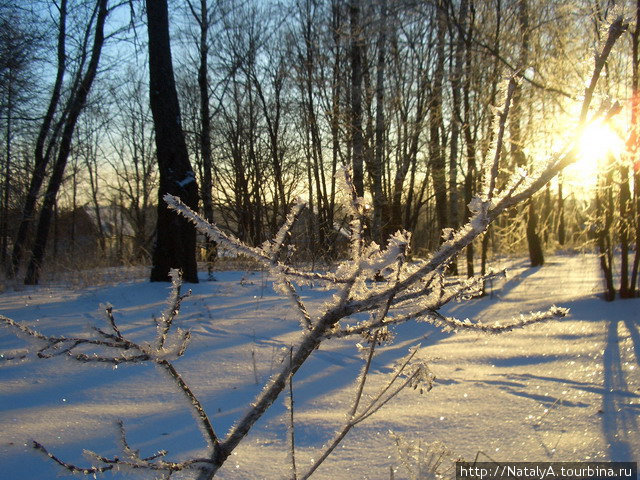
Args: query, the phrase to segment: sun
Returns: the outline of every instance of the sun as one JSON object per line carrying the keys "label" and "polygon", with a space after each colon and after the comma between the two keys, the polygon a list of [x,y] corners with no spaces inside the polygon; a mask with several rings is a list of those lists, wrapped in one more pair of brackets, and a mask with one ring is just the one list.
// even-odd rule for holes
{"label": "sun", "polygon": [[621,155],[625,148],[625,144],[622,138],[610,124],[602,121],[595,121],[588,125],[582,133],[578,141],[578,150],[577,161],[570,166],[565,171],[566,175],[572,179],[577,185],[581,185],[588,188],[596,185],[598,176],[605,166],[610,154],[617,158]]}

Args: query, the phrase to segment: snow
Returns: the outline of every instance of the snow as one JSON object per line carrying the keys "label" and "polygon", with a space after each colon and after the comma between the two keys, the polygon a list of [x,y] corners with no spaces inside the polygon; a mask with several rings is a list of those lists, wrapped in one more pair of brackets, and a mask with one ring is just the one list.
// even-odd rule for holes
{"label": "snow", "polygon": [[[312,478],[350,479],[354,478],[389,479],[391,467],[396,479],[412,478],[409,470],[428,460],[429,444],[447,450],[447,458],[514,461],[640,461],[640,299],[605,302],[596,296],[602,289],[595,255],[553,255],[542,268],[527,268],[525,260],[505,260],[492,267],[508,267],[507,279],[496,279],[485,297],[448,305],[443,314],[490,323],[508,321],[516,314],[548,309],[553,304],[571,309],[569,317],[494,336],[470,332],[442,333],[428,323],[412,322],[394,327],[395,342],[381,346],[373,362],[362,402],[376,394],[411,347],[421,343],[418,354],[437,377],[430,393],[406,390],[370,418],[355,427]],[[118,419],[123,420],[131,447],[146,456],[166,448],[172,460],[203,454],[206,444],[182,395],[160,370],[146,365],[88,365],[61,358],[0,363],[0,461],[3,480],[47,479],[69,474],[29,446],[32,438],[66,461],[88,467],[83,448],[108,456],[117,455]],[[192,340],[186,355],[174,364],[206,408],[217,433],[224,435],[288,355],[288,347],[300,338],[299,316],[288,299],[275,295],[271,280],[265,272],[219,272],[216,281],[189,286],[194,293],[183,301],[177,327],[191,330]],[[111,304],[122,333],[140,341],[155,339],[155,319],[165,311],[169,285],[140,280],[79,289],[62,286],[32,287],[0,294],[0,313],[50,335],[87,335],[89,325],[106,326],[100,305]],[[322,345],[294,377],[296,461],[300,471],[311,465],[344,422],[355,394],[353,386],[363,364],[357,338],[332,340]],[[216,478],[229,479],[277,479],[289,476],[286,399],[282,396],[231,456]],[[26,342],[4,327],[0,331],[0,353],[13,356],[22,352]],[[298,292],[314,314],[332,294],[311,284]],[[104,478],[131,478],[130,472],[105,473]]]}
{"label": "snow", "polygon": [[183,180],[176,182],[179,187],[183,188],[191,183],[195,183],[195,176],[194,172],[190,171],[189,170]]}

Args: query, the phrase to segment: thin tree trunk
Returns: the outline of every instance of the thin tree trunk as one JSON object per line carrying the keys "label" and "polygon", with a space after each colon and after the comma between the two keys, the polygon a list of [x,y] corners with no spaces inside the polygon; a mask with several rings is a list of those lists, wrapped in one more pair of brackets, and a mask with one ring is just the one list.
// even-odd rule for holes
{"label": "thin tree trunk", "polygon": [[636,295],[636,289],[638,278],[638,271],[640,263],[640,157],[640,130],[640,100],[639,96],[640,92],[640,57],[639,53],[640,27],[640,0],[636,0],[636,27],[632,33],[632,98],[631,127],[630,148],[635,157],[633,178],[634,180],[634,201],[635,213],[634,217],[635,225],[635,252],[629,287],[632,295]]}
{"label": "thin tree trunk", "polygon": [[620,291],[619,289],[620,298],[633,298],[634,292],[630,289],[629,268],[630,236],[631,210],[631,200],[629,184],[629,168],[626,166],[620,166],[619,171],[620,176],[619,195],[619,229],[618,233],[620,242]]}
{"label": "thin tree trunk", "polygon": [[364,195],[364,169],[363,165],[364,151],[364,144],[362,126],[362,53],[363,48],[362,43],[362,28],[360,22],[360,0],[350,0],[349,6],[350,18],[351,50],[350,56],[351,64],[351,129],[350,134],[351,138],[352,154],[353,181],[356,193],[360,197]]}
{"label": "thin tree trunk", "polygon": [[564,214],[564,205],[563,182],[563,177],[561,172],[558,176],[558,218],[557,237],[559,245],[564,245],[566,241],[566,230]]}
{"label": "thin tree trunk", "polygon": [[[332,226],[329,222],[329,218],[326,181],[324,172],[321,139],[319,131],[314,96],[313,74],[315,66],[314,42],[312,36],[312,23],[311,12],[307,10],[304,28],[304,36],[305,50],[303,63],[305,72],[303,92],[303,103],[306,107],[305,115],[310,154],[312,161],[312,177],[315,184],[316,207],[317,217],[313,220],[316,225],[317,244],[325,250]],[[310,198],[313,196],[310,190]],[[308,184],[313,187],[312,183]]]}
{"label": "thin tree trunk", "polygon": [[543,240],[546,245],[549,240],[549,235],[550,229],[552,222],[552,207],[551,190],[551,186],[549,182],[545,188],[543,208],[542,209],[542,218],[544,226],[544,231]]}
{"label": "thin tree trunk", "polygon": [[[464,37],[469,34],[466,26],[468,10],[468,0],[461,0],[459,12],[459,27],[454,56],[455,60],[453,73],[451,79],[453,117],[451,123],[451,131],[449,169],[449,184],[450,204],[449,219],[451,227],[455,229],[459,228],[458,211],[458,189],[457,178],[460,153],[459,151],[460,125],[464,124],[462,116],[462,93],[465,57],[465,52],[467,45]],[[464,194],[465,206],[469,204],[472,196],[475,168],[471,168],[476,158],[467,161],[468,168],[464,183]],[[473,247],[471,243],[466,249],[467,263],[467,276],[473,276]],[[468,100],[468,78],[465,82],[465,96]],[[470,213],[465,207],[465,221],[469,218]],[[470,129],[470,124],[465,127]],[[473,148],[468,143],[468,148]]]}
{"label": "thin tree trunk", "polygon": [[[482,235],[481,250],[481,276],[485,275],[487,271],[489,242],[493,235],[494,224],[493,223],[488,226],[487,231]],[[495,9],[496,17],[496,23],[494,39],[494,48],[495,52],[499,53],[501,49],[501,45],[500,41],[501,37],[502,15],[502,5],[501,0],[497,0]],[[495,105],[497,96],[500,67],[500,63],[498,56],[494,57],[491,91],[490,104]],[[494,130],[490,125],[489,130],[489,139],[493,141]],[[467,45],[468,65],[470,61],[470,44]],[[488,149],[482,153],[483,163],[486,159]],[[474,1],[471,0],[471,11],[474,12]],[[485,294],[486,282],[483,282],[482,289]],[[465,97],[465,101],[468,105],[468,97]],[[468,159],[472,159],[471,154]]]}
{"label": "thin tree trunk", "polygon": [[46,174],[46,169],[50,158],[51,148],[47,149],[46,154],[44,147],[52,125],[55,113],[59,104],[66,66],[66,50],[65,46],[66,36],[67,0],[61,0],[59,7],[59,21],[57,45],[57,71],[48,107],[38,133],[34,153],[34,167],[22,212],[21,219],[13,248],[11,262],[7,273],[11,277],[15,276],[18,272],[29,230],[35,211],[38,195]]}
{"label": "thin tree trunk", "polygon": [[[200,111],[200,125],[201,129],[199,139],[202,161],[202,181],[201,192],[204,216],[208,221],[214,222],[212,192],[213,187],[212,174],[211,122],[208,71],[208,50],[209,14],[207,0],[201,0],[199,16],[189,0],[189,4],[193,15],[200,26],[198,80]],[[206,256],[209,278],[213,279],[213,264],[217,251],[215,242],[206,239]]]}
{"label": "thin tree trunk", "polygon": [[376,106],[375,129],[375,155],[370,170],[372,181],[373,209],[373,217],[372,234],[375,241],[382,245],[386,241],[386,237],[393,232],[388,231],[389,216],[387,199],[383,189],[383,171],[385,140],[384,83],[386,55],[386,33],[387,11],[386,0],[381,0],[380,9],[380,29],[377,44],[378,56],[376,70]]}
{"label": "thin tree trunk", "polygon": [[[518,86],[513,96],[510,119],[511,153],[515,167],[525,167],[527,162],[523,149],[523,138],[521,130],[521,124],[523,108],[522,107],[522,87]],[[528,210],[526,230],[526,236],[529,248],[530,262],[532,267],[543,265],[544,261],[544,255],[542,249],[542,243],[537,232],[538,226],[535,198],[531,198],[528,204]],[[519,27],[521,31],[522,39],[519,63],[520,69],[526,69],[528,64],[530,44],[529,9],[528,0],[519,0],[518,17]]]}
{"label": "thin tree trunk", "polygon": [[74,130],[79,116],[84,107],[94,79],[96,75],[104,41],[104,25],[108,13],[107,6],[108,0],[98,0],[98,11],[95,28],[95,32],[90,61],[86,71],[69,106],[69,110],[63,130],[57,158],[55,163],[44,199],[40,215],[31,257],[25,277],[25,284],[33,285],[38,283],[50,227],[53,207],[60,187],[62,183],[65,168],[71,150],[71,146]]}
{"label": "thin tree trunk", "polygon": [[541,242],[538,233],[538,216],[536,210],[536,202],[533,197],[528,200],[528,211],[526,233],[528,241],[530,260],[532,267],[544,265],[544,258]]}
{"label": "thin tree trunk", "polygon": [[93,152],[87,150],[86,166],[89,174],[91,195],[94,210],[96,217],[96,224],[98,231],[98,238],[100,250],[103,255],[107,254],[106,249],[105,237],[101,213],[98,197],[98,169]]}
{"label": "thin tree trunk", "polygon": [[10,69],[7,89],[7,99],[6,140],[6,159],[4,177],[2,208],[0,215],[1,252],[0,256],[2,265],[6,265],[9,235],[8,230],[9,202],[11,186],[11,168],[12,146],[12,124],[13,102],[13,92],[12,73]]}
{"label": "thin tree trunk", "polygon": [[433,74],[433,87],[430,102],[430,111],[429,130],[430,134],[429,145],[429,152],[436,205],[437,231],[440,241],[445,240],[442,236],[444,229],[448,227],[447,191],[446,177],[445,158],[441,143],[440,132],[442,121],[442,90],[444,73],[446,21],[442,2],[438,1],[436,5],[437,31],[437,56],[435,70]]}
{"label": "thin tree trunk", "polygon": [[[604,183],[601,188],[596,194],[596,203],[597,217],[601,224],[597,233],[597,240],[600,257],[600,263],[604,278],[605,286],[605,301],[613,301],[615,298],[615,288],[613,280],[613,247],[611,239],[611,227],[613,220],[613,181],[611,168],[607,168]],[[605,201],[603,202],[602,196],[605,196]]]}
{"label": "thin tree trunk", "polygon": [[[458,186],[457,180],[458,172],[458,164],[461,156],[459,151],[460,125],[463,124],[462,113],[462,99],[461,95],[464,71],[464,56],[466,44],[465,39],[467,32],[466,22],[467,18],[468,4],[467,0],[461,0],[459,11],[459,22],[460,22],[454,54],[454,70],[451,76],[452,106],[453,114],[451,122],[450,147],[449,170],[449,193],[450,197],[449,208],[449,221],[451,228],[458,229],[459,223]],[[467,189],[467,178],[465,178],[465,194]]]}

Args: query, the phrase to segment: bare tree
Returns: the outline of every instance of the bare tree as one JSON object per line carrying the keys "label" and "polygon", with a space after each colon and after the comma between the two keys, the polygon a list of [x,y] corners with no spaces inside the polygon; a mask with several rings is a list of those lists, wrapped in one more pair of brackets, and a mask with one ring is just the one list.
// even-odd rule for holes
{"label": "bare tree", "polygon": [[[446,15],[444,9],[444,2],[438,1],[435,5],[435,21],[437,34],[436,59],[429,105],[430,110],[429,123],[429,159],[436,205],[437,233],[442,234],[445,228],[449,228],[446,176],[446,161],[442,139],[443,113],[443,82],[445,69]],[[452,265],[456,271],[457,269],[455,261]],[[447,237],[441,237],[442,242]]]}
{"label": "bare tree", "polygon": [[[201,194],[204,217],[213,222],[213,200],[212,196],[213,184],[212,178],[213,174],[212,157],[210,93],[210,85],[208,73],[209,67],[209,35],[213,14],[206,0],[200,0],[199,10],[195,8],[193,2],[188,0],[187,3],[191,13],[199,28],[199,37],[197,43],[199,58],[197,78],[199,98],[199,146],[202,166],[201,185]],[[210,242],[206,245],[209,274],[209,278],[213,278],[212,263],[216,253],[215,244]]]}
{"label": "bare tree", "polygon": [[364,196],[364,148],[362,112],[363,54],[363,28],[361,22],[361,5],[360,0],[349,0],[350,36],[351,92],[350,129],[351,161],[353,171],[354,183],[358,196]]}
{"label": "bare tree", "polygon": [[41,209],[31,256],[25,277],[25,284],[37,284],[39,280],[40,270],[43,260],[52,217],[52,213],[58,191],[62,182],[65,168],[71,149],[73,135],[78,118],[84,107],[92,85],[96,75],[105,37],[104,32],[104,26],[108,13],[107,0],[98,0],[95,9],[96,14],[94,32],[94,38],[89,62],[76,90],[70,99],[68,106],[68,111],[61,134],[61,141],[55,163]]}
{"label": "bare tree", "polygon": [[[523,115],[522,94],[522,88],[517,88],[515,93],[512,114],[510,121],[511,153],[515,166],[523,169],[527,163],[523,148],[524,137],[521,133],[521,124]],[[526,234],[529,251],[530,263],[532,267],[539,266],[544,263],[544,257],[541,240],[538,234],[538,218],[535,199],[531,198],[528,202],[528,209],[526,229]],[[522,38],[518,63],[522,73],[528,67],[530,43],[529,0],[519,0],[517,16]]]}
{"label": "bare tree", "polygon": [[32,79],[35,75],[34,69],[36,57],[41,47],[41,40],[33,27],[31,20],[20,7],[6,2],[0,2],[0,119],[3,138],[4,154],[0,160],[0,173],[2,177],[0,183],[0,263],[8,267],[7,260],[13,227],[10,221],[10,215],[20,201],[18,176],[19,166],[16,160],[19,156],[17,145],[31,122],[31,114],[34,104],[31,100],[36,90]]}
{"label": "bare tree", "polygon": [[640,27],[637,22],[640,22],[640,1],[636,1],[636,27],[632,32],[631,36],[632,44],[632,93],[631,130],[629,134],[629,138],[627,145],[634,159],[633,166],[634,164],[633,182],[634,188],[633,193],[635,213],[635,252],[630,281],[630,291],[634,293],[639,282],[640,252],[640,159],[638,159],[640,142],[640,57]]}
{"label": "bare tree", "polygon": [[381,0],[378,24],[379,33],[376,43],[377,52],[376,75],[376,104],[375,127],[375,146],[373,159],[369,163],[369,170],[372,184],[373,208],[372,238],[381,244],[386,241],[386,237],[392,233],[389,229],[390,217],[388,200],[384,190],[383,179],[385,159],[385,135],[386,131],[385,124],[385,88],[387,37],[387,28],[388,16],[386,0]]}
{"label": "bare tree", "polygon": [[46,170],[52,153],[54,141],[50,140],[47,146],[47,138],[51,136],[55,140],[62,125],[60,120],[53,127],[55,114],[59,106],[66,67],[66,44],[67,0],[61,0],[58,8],[59,12],[57,46],[57,64],[56,75],[49,103],[38,134],[34,151],[34,169],[23,208],[20,223],[13,247],[11,262],[9,266],[9,276],[16,275],[22,259],[24,246],[26,242],[28,233],[34,214],[38,195],[45,178]]}
{"label": "bare tree", "polygon": [[196,234],[193,227],[170,211],[162,200],[165,194],[176,195],[192,208],[197,210],[198,192],[195,174],[190,163],[181,123],[180,112],[172,64],[169,30],[168,9],[166,0],[147,0],[146,4],[149,53],[150,83],[150,104],[154,122],[156,149],[160,179],[156,233],[156,237],[152,262],[151,281],[170,281],[169,271],[173,268],[181,269],[187,282],[198,283],[197,266],[195,254]]}
{"label": "bare tree", "polygon": [[[402,229],[414,230],[424,202],[423,197],[427,183],[422,181],[421,188],[416,185],[419,171],[419,156],[424,139],[425,127],[429,110],[428,94],[431,85],[430,81],[432,30],[424,21],[405,26],[400,32],[391,32],[390,45],[390,53],[392,68],[390,75],[390,90],[396,92],[393,105],[394,119],[390,134],[395,136],[394,168],[389,173],[390,221],[389,230],[394,231]],[[401,45],[400,34],[406,38],[406,45]]]}
{"label": "bare tree", "polygon": [[124,202],[120,207],[133,229],[133,260],[138,261],[150,259],[152,249],[154,216],[152,210],[153,193],[158,188],[157,165],[154,146],[153,127],[149,104],[145,99],[147,87],[136,71],[125,72],[129,80],[116,97],[117,113],[111,122],[109,133],[110,145],[114,152],[113,156],[109,157],[109,163],[115,174],[116,182],[110,182],[109,188],[117,198],[122,198]]}

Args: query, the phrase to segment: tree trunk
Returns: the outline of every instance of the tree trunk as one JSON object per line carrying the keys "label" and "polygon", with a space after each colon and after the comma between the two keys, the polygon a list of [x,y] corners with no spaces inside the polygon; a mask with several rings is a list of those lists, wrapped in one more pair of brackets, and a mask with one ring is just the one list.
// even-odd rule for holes
{"label": "tree trunk", "polygon": [[386,0],[381,0],[380,9],[380,29],[377,44],[378,54],[376,72],[376,106],[375,129],[375,155],[371,164],[370,173],[372,181],[373,209],[373,217],[372,232],[373,240],[383,245],[388,235],[394,233],[388,231],[389,215],[388,201],[383,189],[383,174],[385,139],[384,85],[386,54],[386,35],[387,9]]}
{"label": "tree trunk", "polygon": [[[466,129],[470,129],[470,125],[463,121],[462,114],[462,94],[465,58],[465,51],[467,47],[465,36],[469,34],[466,26],[468,10],[468,0],[462,0],[459,9],[459,28],[454,56],[455,60],[453,73],[451,77],[452,103],[453,114],[451,124],[450,156],[449,163],[449,182],[450,204],[449,218],[451,227],[455,229],[459,227],[458,187],[457,180],[459,159],[461,149],[458,148],[461,129],[460,126],[464,124]],[[475,165],[475,158],[468,158],[467,165],[467,170],[464,181],[465,221],[470,217],[470,213],[466,207],[470,202],[473,194],[473,189]],[[473,243],[466,248],[467,276],[471,277],[474,273],[473,262]],[[468,79],[464,81],[465,105],[468,105]],[[469,133],[467,140],[469,152],[475,154]]]}
{"label": "tree trunk", "polygon": [[44,256],[51,222],[53,209],[59,189],[62,183],[65,167],[70,154],[73,135],[78,118],[84,107],[91,87],[96,75],[104,41],[104,25],[108,13],[107,6],[108,0],[98,0],[98,12],[96,20],[94,40],[90,60],[85,73],[70,103],[67,117],[65,121],[57,158],[51,176],[44,199],[40,215],[30,261],[27,270],[24,283],[30,285],[37,284],[39,280],[40,270]]}
{"label": "tree trunk", "polygon": [[196,235],[194,226],[174,212],[169,210],[163,198],[167,193],[178,197],[193,210],[198,210],[198,191],[194,172],[191,167],[181,124],[180,113],[171,58],[167,0],[146,0],[149,46],[150,86],[150,104],[153,116],[160,183],[158,194],[158,214],[156,230],[156,239],[152,261],[151,281],[170,281],[169,270],[176,268],[182,271],[183,279],[188,282],[198,283],[197,266],[195,255]]}
{"label": "tree trunk", "polygon": [[[517,86],[513,96],[511,108],[510,121],[511,153],[515,167],[525,167],[527,162],[523,149],[523,136],[521,131],[522,107],[522,86]],[[544,264],[544,257],[542,249],[542,243],[537,232],[538,226],[536,207],[536,202],[531,199],[528,206],[528,212],[526,230],[526,236],[528,244],[530,257],[530,263],[532,267],[539,266]],[[528,63],[530,43],[529,12],[528,0],[519,0],[518,16],[518,20],[522,35],[522,40],[520,53],[519,66],[521,70],[526,69]]]}
{"label": "tree trunk", "polygon": [[8,75],[6,117],[6,159],[4,177],[2,205],[2,210],[0,213],[0,218],[1,252],[0,256],[2,265],[6,265],[9,235],[8,231],[9,203],[11,184],[11,168],[12,146],[12,133],[13,93],[13,82],[11,68]]}
{"label": "tree trunk", "polygon": [[350,18],[351,51],[350,55],[351,65],[351,136],[353,179],[354,186],[357,195],[361,197],[364,195],[364,171],[363,166],[364,146],[362,126],[362,30],[360,22],[360,0],[350,0],[349,6]]}
{"label": "tree trunk", "polygon": [[[61,92],[66,66],[66,30],[67,0],[61,0],[59,7],[59,21],[57,47],[57,71],[52,92],[47,110],[39,130],[34,153],[34,167],[22,212],[21,219],[12,252],[12,256],[8,271],[8,275],[12,277],[17,274],[22,258],[23,250],[34,214],[38,195],[46,174],[46,170],[50,157],[51,148],[47,149],[46,154],[44,147],[51,128],[56,110],[60,100]],[[53,134],[54,138],[58,135]]]}
{"label": "tree trunk", "polygon": [[99,201],[98,198],[98,169],[97,160],[95,152],[89,151],[88,147],[87,156],[85,159],[87,170],[89,174],[91,197],[93,203],[93,207],[96,217],[96,226],[98,230],[98,240],[101,254],[105,255],[107,254],[104,230]]}
{"label": "tree trunk", "polygon": [[619,166],[620,179],[619,192],[619,212],[620,218],[618,224],[619,228],[618,232],[620,243],[620,291],[619,289],[620,298],[632,298],[635,294],[630,288],[629,274],[630,228],[632,219],[631,214],[631,200],[629,182],[629,168],[626,166]]}
{"label": "tree trunk", "polygon": [[558,176],[558,218],[557,237],[559,245],[563,246],[566,241],[566,230],[564,214],[564,206],[563,181],[562,172]]}
{"label": "tree trunk", "polygon": [[604,184],[600,186],[596,194],[596,207],[599,226],[597,234],[597,240],[600,257],[600,263],[604,278],[605,286],[605,301],[613,301],[615,298],[615,288],[613,280],[613,248],[611,236],[611,228],[613,221],[614,200],[613,199],[613,178],[611,166],[609,164],[605,174]]}
{"label": "tree trunk", "polygon": [[635,159],[633,173],[634,187],[633,191],[634,203],[632,210],[635,209],[633,221],[635,221],[635,252],[631,274],[629,288],[632,296],[636,295],[636,289],[638,278],[638,273],[640,262],[640,160],[638,157],[640,153],[640,133],[638,130],[640,127],[640,58],[639,51],[640,29],[640,0],[636,0],[636,27],[632,33],[632,93],[631,128],[631,134],[628,147]]}
{"label": "tree trunk", "polygon": [[529,250],[530,262],[532,267],[540,266],[544,264],[544,257],[540,238],[537,233],[538,229],[538,217],[536,211],[534,198],[530,198],[528,202],[528,214],[526,232]]}
{"label": "tree trunk", "polygon": [[447,189],[446,178],[446,165],[440,137],[440,130],[442,122],[442,90],[444,73],[446,20],[444,15],[442,2],[437,2],[436,8],[437,26],[437,54],[436,65],[433,77],[433,87],[430,104],[430,124],[429,152],[436,206],[438,237],[442,242],[443,229],[448,227]]}
{"label": "tree trunk", "polygon": [[[199,17],[189,2],[194,16],[198,22],[200,27],[198,80],[200,109],[200,125],[201,129],[199,139],[202,158],[202,181],[201,192],[204,216],[210,222],[214,222],[212,192],[213,187],[212,174],[211,120],[210,107],[209,82],[207,73],[208,69],[208,44],[209,16],[207,0],[201,0]],[[213,279],[213,263],[217,255],[216,243],[207,238],[206,243],[206,256],[209,279]]]}
{"label": "tree trunk", "polygon": [[[457,33],[457,38],[454,55],[454,70],[451,76],[452,106],[452,112],[450,142],[449,175],[449,192],[450,196],[449,209],[449,221],[452,228],[457,229],[459,225],[458,185],[457,181],[459,157],[461,157],[459,147],[460,127],[463,123],[462,114],[462,99],[461,95],[464,70],[465,35],[467,34],[466,21],[468,6],[467,0],[461,0],[459,11],[459,30]],[[465,195],[468,187],[466,182],[471,179],[468,171],[465,179]]]}
{"label": "tree trunk", "polygon": [[[472,129],[471,110],[471,78],[473,65],[472,48],[472,39],[475,17],[475,4],[473,0],[468,1],[464,0],[460,7],[460,19],[462,32],[464,36],[460,34],[459,47],[464,49],[464,54],[466,73],[461,84],[465,119],[461,120],[467,152],[467,169],[464,181],[464,222],[467,223],[471,217],[471,212],[468,207],[476,191],[476,179],[477,175],[476,156],[477,152],[476,143],[476,137]],[[466,247],[466,272],[468,277],[474,276],[475,272],[474,263],[475,249],[473,241]],[[499,15],[500,3],[498,3],[496,34],[496,51],[499,51],[499,40],[500,26]],[[492,87],[492,94],[491,105],[495,102],[496,87]],[[497,75],[498,62],[494,59],[494,79]],[[468,31],[466,27],[467,23],[466,18],[469,13]],[[493,80],[495,86],[496,80]]]}

